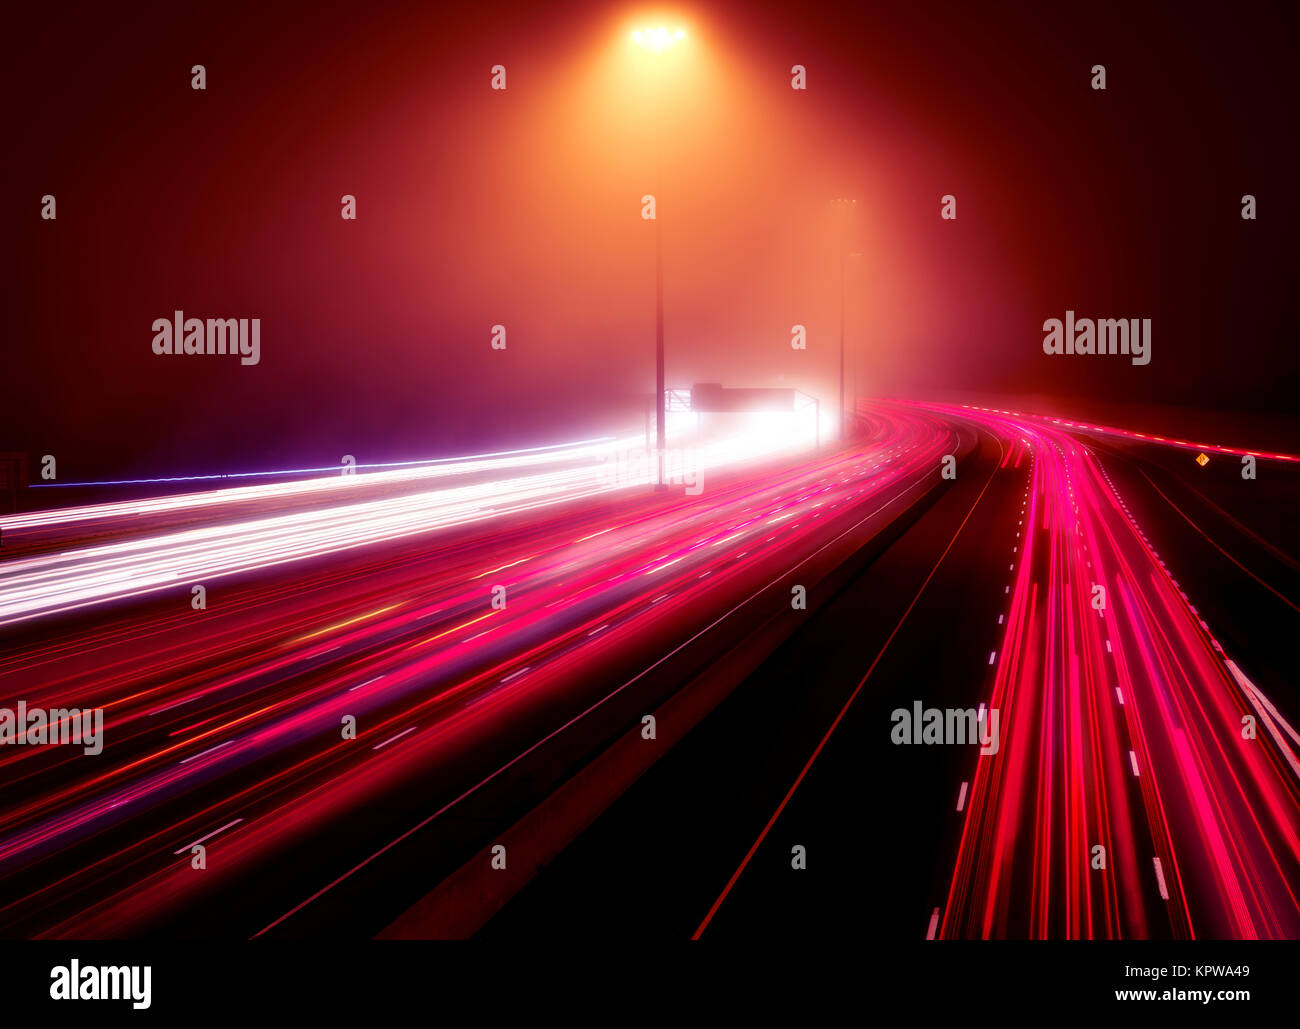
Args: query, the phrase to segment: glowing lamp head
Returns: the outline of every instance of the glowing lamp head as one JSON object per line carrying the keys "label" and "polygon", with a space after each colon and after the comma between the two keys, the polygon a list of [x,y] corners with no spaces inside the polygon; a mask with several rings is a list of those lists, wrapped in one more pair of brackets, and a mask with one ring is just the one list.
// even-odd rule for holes
{"label": "glowing lamp head", "polygon": [[685,32],[680,29],[672,31],[662,26],[654,28],[636,30],[633,34],[634,41],[644,49],[656,53],[661,53],[685,38]]}

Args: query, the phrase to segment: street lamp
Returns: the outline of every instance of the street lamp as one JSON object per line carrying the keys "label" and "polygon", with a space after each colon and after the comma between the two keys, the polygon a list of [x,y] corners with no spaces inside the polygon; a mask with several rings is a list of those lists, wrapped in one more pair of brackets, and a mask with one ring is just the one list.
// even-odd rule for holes
{"label": "street lamp", "polygon": [[636,30],[633,34],[634,40],[645,49],[655,53],[660,53],[683,39],[685,35],[684,31],[680,29],[670,33],[665,27],[660,26],[656,28],[643,30]]}
{"label": "street lamp", "polygon": [[[658,200],[661,174],[657,159],[656,176],[655,242],[656,250],[656,414],[657,490],[665,489],[666,400],[664,339],[662,235],[659,220]],[[636,30],[633,34],[634,41],[645,50],[659,56],[686,37],[683,30],[670,31],[665,26]]]}

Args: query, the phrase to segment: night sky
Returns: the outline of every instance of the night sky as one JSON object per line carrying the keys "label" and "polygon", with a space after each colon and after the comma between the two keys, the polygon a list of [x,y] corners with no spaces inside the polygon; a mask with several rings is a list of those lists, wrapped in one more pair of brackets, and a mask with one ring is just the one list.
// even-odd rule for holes
{"label": "night sky", "polygon": [[[1227,5],[1196,15],[1180,4],[1114,6],[858,5],[685,5],[667,13],[630,4],[516,4],[356,7],[261,5],[27,6],[9,13],[3,218],[7,324],[0,392],[0,450],[58,454],[60,479],[241,470],[464,453],[572,439],[638,420],[653,382],[654,238],[639,198],[656,192],[664,244],[668,384],[792,385],[830,399],[835,389],[840,286],[832,197],[856,197],[846,300],[851,369],[862,395],[1012,397],[1033,409],[1105,416],[1144,429],[1153,408],[1188,437],[1238,411],[1238,444],[1281,438],[1297,386],[1294,20],[1284,6]],[[261,318],[261,362],[153,355],[151,323],[179,308],[191,317]],[[1044,356],[1042,322],[1070,309],[1080,317],[1152,319],[1152,359]],[[689,39],[657,66],[629,41],[636,26],[684,26]],[[808,351],[790,349],[793,324],[808,327]],[[793,64],[807,67],[807,91],[789,88]],[[1244,193],[1258,197],[1258,220],[1240,218]],[[957,197],[957,220],[940,220],[942,195]],[[343,194],[357,197],[357,221],[339,217]],[[1107,90],[1090,89],[1092,65],[1106,65]],[[206,65],[207,90],[191,89],[191,65]],[[490,89],[492,65],[506,66],[508,89]],[[508,328],[506,351],[488,346],[496,323]],[[57,197],[57,220],[41,219],[42,195]]]}

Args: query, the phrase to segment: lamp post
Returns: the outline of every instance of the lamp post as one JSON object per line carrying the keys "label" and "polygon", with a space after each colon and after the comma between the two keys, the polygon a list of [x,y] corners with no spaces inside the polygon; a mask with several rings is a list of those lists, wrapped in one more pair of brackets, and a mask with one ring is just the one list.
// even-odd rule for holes
{"label": "lamp post", "polygon": [[[656,489],[665,490],[666,401],[664,336],[662,235],[658,211],[660,169],[656,167],[655,219],[656,279],[656,436],[657,474]],[[680,29],[673,32],[661,26],[656,28],[634,31],[633,38],[637,44],[650,53],[659,56],[683,39],[686,33]]]}
{"label": "lamp post", "polygon": [[[662,232],[659,223],[656,193],[655,228],[656,268],[656,433],[657,473],[656,488],[661,491],[667,488],[665,476],[666,414],[667,405],[664,336],[663,276]],[[661,178],[657,170],[656,179]],[[657,181],[656,190],[660,187]]]}
{"label": "lamp post", "polygon": [[857,199],[837,197],[831,203],[839,215],[838,222],[839,231],[837,240],[840,259],[840,335],[839,358],[839,403],[838,410],[839,420],[838,436],[842,441],[846,436],[845,381],[845,327],[846,283],[847,261],[850,256],[847,248],[849,216],[856,206]]}
{"label": "lamp post", "polygon": [[845,346],[846,324],[845,310],[846,302],[846,280],[847,252],[841,248],[840,274],[840,325],[839,358],[839,437],[842,441],[846,437],[845,426]]}
{"label": "lamp post", "polygon": [[[845,267],[848,260],[862,258],[863,254],[859,252],[847,252],[842,262],[841,291],[841,394],[844,388],[844,350],[845,320],[844,313],[845,299]],[[857,378],[857,363],[855,363],[855,370],[851,398],[854,402],[853,416],[848,421],[853,426],[856,422]],[[860,363],[861,356],[859,352],[858,363]]]}

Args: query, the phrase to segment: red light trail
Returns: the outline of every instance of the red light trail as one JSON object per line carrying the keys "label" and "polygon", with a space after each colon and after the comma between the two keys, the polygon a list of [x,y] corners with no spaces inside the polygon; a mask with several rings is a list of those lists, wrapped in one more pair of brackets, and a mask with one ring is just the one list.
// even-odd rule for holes
{"label": "red light trail", "polygon": [[[992,473],[1024,478],[1022,506],[1008,537],[1006,602],[985,705],[1001,714],[1002,744],[981,757],[961,791],[962,830],[949,892],[930,929],[935,936],[1283,936],[1299,934],[1300,795],[1295,729],[1227,654],[1169,573],[1091,446],[1051,420],[949,405],[886,403],[863,409],[868,436],[841,449],[726,469],[720,452],[705,496],[655,495],[597,484],[598,445],[455,466],[224,490],[18,516],[5,526],[18,555],[0,571],[0,602],[19,641],[0,662],[7,699],[105,710],[106,757],[85,763],[63,748],[4,748],[0,763],[12,787],[0,812],[0,875],[8,886],[0,918],[7,931],[53,936],[130,936],[302,845],[430,776],[446,778],[445,801],[407,831],[347,842],[314,880],[279,884],[275,902],[233,914],[240,933],[272,929],[487,784],[558,732],[571,730],[670,653],[740,608],[778,597],[827,543],[909,509],[940,484],[943,455],[965,452],[977,430],[999,439],[1003,455]],[[201,613],[174,602],[175,586],[219,573],[221,604]],[[81,600],[102,608],[93,627],[24,631],[67,615]],[[219,856],[198,876],[188,861],[196,844]],[[356,719],[356,740],[340,736],[346,719]],[[1263,731],[1243,739],[1247,715]]]}

